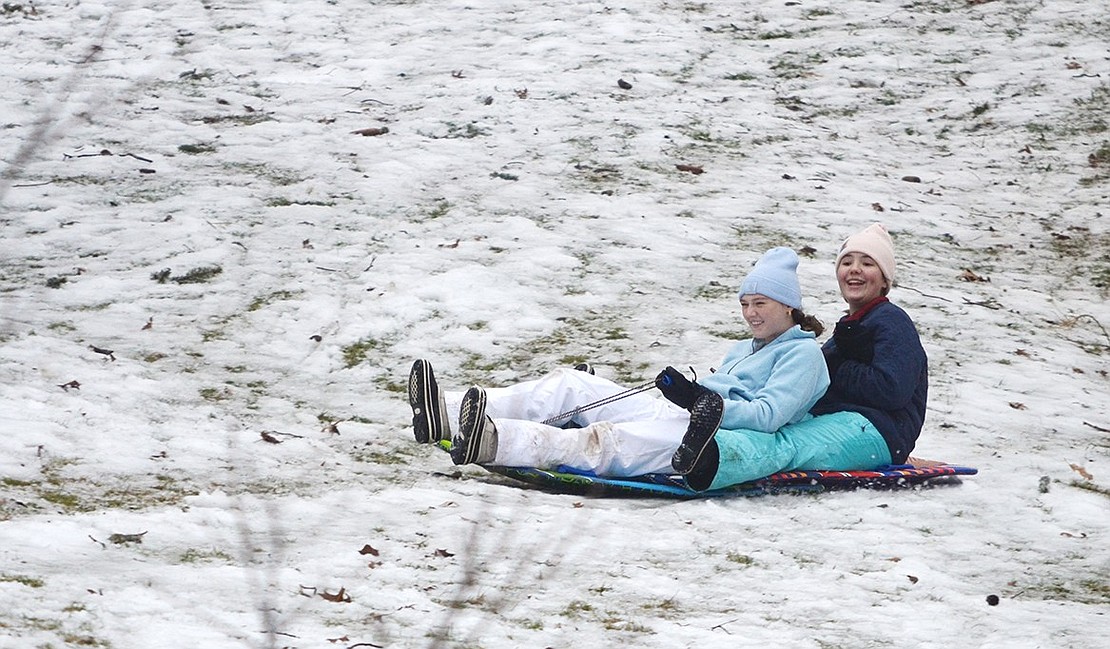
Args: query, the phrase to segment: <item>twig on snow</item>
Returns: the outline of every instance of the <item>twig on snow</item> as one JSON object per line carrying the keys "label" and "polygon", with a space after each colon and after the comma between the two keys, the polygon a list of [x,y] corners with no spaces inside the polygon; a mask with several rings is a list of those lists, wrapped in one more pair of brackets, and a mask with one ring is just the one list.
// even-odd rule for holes
{"label": "twig on snow", "polygon": [[964,298],[964,304],[969,305],[982,306],[989,309],[996,310],[1002,309],[1002,306],[993,298],[987,298],[986,300],[978,301],[974,301]]}
{"label": "twig on snow", "polygon": [[1100,328],[1106,338],[1107,338],[1108,346],[1110,346],[1110,334],[1104,326],[1093,316],[1089,314],[1081,314],[1074,317],[1075,320],[1078,321],[1083,319],[1087,319],[1091,320],[1094,324]]}
{"label": "twig on snow", "polygon": [[897,288],[902,288],[913,291],[927,298],[941,300],[947,302],[952,302],[948,299],[940,296],[931,295],[912,287],[899,284],[898,283]]}

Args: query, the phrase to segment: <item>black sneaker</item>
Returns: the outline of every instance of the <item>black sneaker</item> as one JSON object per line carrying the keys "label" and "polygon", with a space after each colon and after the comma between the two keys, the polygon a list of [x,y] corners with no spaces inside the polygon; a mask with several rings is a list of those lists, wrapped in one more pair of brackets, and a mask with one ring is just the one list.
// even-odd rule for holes
{"label": "black sneaker", "polygon": [[714,438],[719,427],[723,416],[723,399],[718,393],[707,390],[699,395],[691,408],[690,423],[681,443],[672,458],[672,468],[677,472],[684,475],[703,469],[699,464],[703,459],[709,460],[709,456],[715,457],[716,453],[707,455],[706,450],[711,445],[715,445]]}
{"label": "black sneaker", "polygon": [[497,445],[497,432],[492,420],[486,414],[486,393],[481,387],[473,386],[465,394],[461,404],[459,418],[459,432],[453,439],[451,453],[452,460],[456,465],[473,463],[488,464],[494,462]]}
{"label": "black sneaker", "polygon": [[447,417],[443,394],[438,387],[431,364],[423,358],[415,361],[410,372],[408,386],[408,399],[413,412],[413,426],[415,439],[419,443],[434,443],[451,437],[449,421]]}

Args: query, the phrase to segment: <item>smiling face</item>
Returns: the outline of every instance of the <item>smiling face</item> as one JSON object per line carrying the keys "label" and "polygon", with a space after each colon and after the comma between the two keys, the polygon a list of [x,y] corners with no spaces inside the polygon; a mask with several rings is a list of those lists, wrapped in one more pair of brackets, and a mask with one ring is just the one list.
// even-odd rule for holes
{"label": "smiling face", "polygon": [[836,274],[841,294],[848,305],[850,314],[855,312],[875,299],[886,294],[889,284],[878,265],[872,257],[861,253],[850,252],[844,255],[837,266]]}
{"label": "smiling face", "polygon": [[753,337],[758,340],[769,341],[794,326],[792,308],[765,296],[758,294],[744,294],[740,299],[742,314],[752,331]]}

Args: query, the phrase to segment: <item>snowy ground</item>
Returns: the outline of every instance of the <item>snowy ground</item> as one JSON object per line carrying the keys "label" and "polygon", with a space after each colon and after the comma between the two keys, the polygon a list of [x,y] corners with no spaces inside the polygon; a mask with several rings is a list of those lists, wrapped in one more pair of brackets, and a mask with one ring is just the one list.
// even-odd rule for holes
{"label": "snowy ground", "polygon": [[[626,2],[239,0],[95,2],[45,0],[0,8],[0,485],[0,647],[371,647],[713,646],[1103,648],[1110,639],[1110,226],[1110,26],[1106,3],[1077,0]],[[916,455],[977,466],[982,472],[954,489],[681,502],[582,498],[527,489],[412,443],[403,385],[413,357],[428,356],[448,387],[503,384],[588,358],[609,378],[639,384],[667,364],[709,368],[744,330],[733,293],[741,275],[772,244],[808,251],[801,272],[808,309],[830,325],[842,312],[831,266],[840,239],[877,219],[895,234],[901,284],[891,296],[916,319],[932,364],[931,410]]]}

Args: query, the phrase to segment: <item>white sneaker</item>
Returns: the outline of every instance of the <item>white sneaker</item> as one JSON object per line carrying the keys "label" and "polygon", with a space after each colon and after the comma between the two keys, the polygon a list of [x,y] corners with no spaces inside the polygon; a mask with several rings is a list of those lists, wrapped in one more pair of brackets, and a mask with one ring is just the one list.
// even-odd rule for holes
{"label": "white sneaker", "polygon": [[460,409],[459,432],[453,439],[451,452],[452,460],[456,465],[473,463],[482,464],[491,464],[496,457],[497,441],[497,431],[492,419],[485,414],[486,406],[486,395],[484,389],[474,385],[464,395]]}

